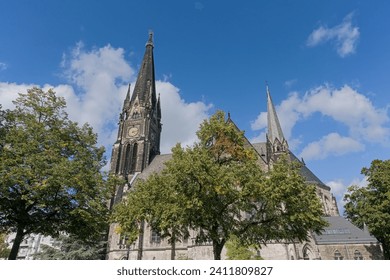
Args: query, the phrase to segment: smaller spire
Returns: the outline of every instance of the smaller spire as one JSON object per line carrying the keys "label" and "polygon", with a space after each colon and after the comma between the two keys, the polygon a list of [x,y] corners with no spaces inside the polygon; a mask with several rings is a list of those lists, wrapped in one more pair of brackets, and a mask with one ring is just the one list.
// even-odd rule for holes
{"label": "smaller spire", "polygon": [[148,46],[154,47],[153,40],[153,36],[154,34],[152,30],[149,30],[149,38],[145,46],[147,47]]}
{"label": "smaller spire", "polygon": [[272,101],[272,100],[269,89],[268,84],[266,85],[267,99],[267,110],[268,132],[269,140],[273,143],[274,143],[276,139],[282,144],[285,140],[281,127],[276,111],[276,110]]}
{"label": "smaller spire", "polygon": [[129,83],[128,88],[127,94],[125,99],[125,103],[129,102],[130,100],[131,85],[131,83]]}
{"label": "smaller spire", "polygon": [[128,89],[125,99],[124,98],[123,109],[121,110],[127,110],[129,108],[130,104],[131,87],[131,85],[129,82]]}

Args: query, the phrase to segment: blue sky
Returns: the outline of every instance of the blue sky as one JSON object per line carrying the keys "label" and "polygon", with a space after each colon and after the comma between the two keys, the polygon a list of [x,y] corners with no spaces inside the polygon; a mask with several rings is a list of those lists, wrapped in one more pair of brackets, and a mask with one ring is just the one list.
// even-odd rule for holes
{"label": "blue sky", "polygon": [[233,119],[251,141],[263,141],[266,127],[265,115],[266,105],[265,83],[268,83],[285,134],[293,152],[304,160],[320,179],[332,187],[339,202],[347,186],[353,184],[367,184],[359,171],[374,159],[388,159],[390,150],[389,141],[390,133],[389,112],[390,68],[389,1],[381,1],[123,1],[116,0],[104,1],[0,1],[0,103],[6,108],[10,108],[17,92],[25,92],[27,88],[37,85],[46,89],[50,87],[67,99],[70,117],[80,122],[89,122],[99,134],[99,142],[106,147],[109,153],[116,134],[116,124],[128,83],[134,83],[150,28],[154,33],[157,88],[161,95],[163,115],[162,151],[167,153],[176,142],[187,144],[193,143],[199,123],[218,109],[230,112]]}

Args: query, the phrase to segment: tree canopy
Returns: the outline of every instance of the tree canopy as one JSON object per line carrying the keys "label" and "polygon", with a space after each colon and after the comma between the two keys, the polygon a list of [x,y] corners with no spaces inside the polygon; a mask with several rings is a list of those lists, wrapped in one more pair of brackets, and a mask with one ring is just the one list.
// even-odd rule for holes
{"label": "tree canopy", "polygon": [[355,224],[362,229],[366,225],[370,233],[372,234],[382,243],[385,259],[390,259],[390,160],[373,160],[369,168],[363,168],[361,173],[367,177],[368,183],[367,187],[352,186],[348,188],[348,192],[343,199],[346,201],[345,208],[345,215]]}
{"label": "tree canopy", "polygon": [[40,252],[34,255],[34,259],[45,260],[97,260],[104,259],[102,255],[103,255],[105,250],[104,248],[106,244],[100,239],[92,240],[84,241],[86,240],[81,240],[74,235],[65,235],[61,234],[58,238],[56,244],[53,244],[53,246],[42,244]]}
{"label": "tree canopy", "polygon": [[58,236],[60,232],[72,233],[83,239],[93,236],[101,235],[106,226],[107,209],[106,204],[109,192],[104,184],[100,170],[105,163],[103,155],[104,147],[97,147],[97,136],[87,124],[81,126],[67,118],[65,99],[57,96],[51,89],[46,92],[38,88],[33,88],[28,90],[26,94],[22,94],[14,101],[15,109],[4,113],[1,126],[0,145],[0,231],[14,231],[16,235],[9,259],[16,259],[20,243],[25,235],[36,233],[41,233],[45,235]]}
{"label": "tree canopy", "polygon": [[309,231],[319,232],[326,224],[322,218],[322,208],[313,186],[308,186],[299,172],[299,166],[282,156],[270,172],[264,173],[259,166],[257,156],[253,148],[245,142],[244,136],[230,120],[226,120],[223,112],[219,111],[214,115],[203,122],[197,134],[199,141],[191,147],[182,148],[178,143],[172,150],[172,159],[166,163],[165,169],[159,174],[155,174],[143,182],[139,182],[122,203],[117,206],[113,220],[119,224],[119,231],[131,237],[129,242],[134,242],[142,229],[142,221],[146,222],[155,230],[172,242],[186,238],[192,230],[198,244],[211,242],[213,246],[214,258],[220,260],[223,247],[230,238],[237,236],[241,245],[248,246],[253,245],[257,246],[268,241],[307,240]]}

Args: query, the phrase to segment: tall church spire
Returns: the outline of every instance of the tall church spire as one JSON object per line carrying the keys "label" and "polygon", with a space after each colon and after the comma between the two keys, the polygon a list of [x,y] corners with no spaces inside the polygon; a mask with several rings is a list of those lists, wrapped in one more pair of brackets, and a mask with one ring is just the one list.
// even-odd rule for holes
{"label": "tall church spire", "polygon": [[288,145],[283,133],[272,99],[270,93],[268,84],[266,88],[267,96],[267,121],[268,125],[267,130],[267,141],[269,145],[270,150],[275,156],[279,152],[284,152],[288,151]]}
{"label": "tall church spire", "polygon": [[156,97],[155,80],[154,63],[153,50],[154,46],[153,41],[153,32],[150,31],[148,40],[145,47],[145,51],[142,63],[134,89],[131,101],[132,105],[136,99],[143,105],[149,106],[153,108],[156,106]]}
{"label": "tall church spire", "polygon": [[153,33],[149,31],[149,37],[145,46],[145,52],[135,85],[131,95],[131,87],[129,85],[122,111],[120,115],[117,142],[114,144],[111,162],[111,172],[123,176],[130,182],[132,177],[138,172],[141,172],[144,168],[150,164],[154,157],[160,153],[160,138],[162,126],[161,123],[161,110],[160,99],[157,103],[156,93],[153,51],[154,46],[153,41]]}

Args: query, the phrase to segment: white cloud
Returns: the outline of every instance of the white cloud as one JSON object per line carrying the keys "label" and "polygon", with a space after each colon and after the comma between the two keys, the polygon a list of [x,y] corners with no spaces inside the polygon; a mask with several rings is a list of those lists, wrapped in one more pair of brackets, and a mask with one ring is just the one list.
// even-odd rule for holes
{"label": "white cloud", "polygon": [[351,137],[359,139],[363,139],[370,142],[378,142],[384,144],[388,142],[390,131],[385,125],[389,120],[386,109],[378,109],[374,107],[372,103],[367,97],[353,89],[349,85],[345,85],[339,89],[335,89],[328,86],[324,86],[318,87],[306,93],[298,110],[306,116],[318,112],[348,126]]}
{"label": "white cloud", "polygon": [[301,117],[300,111],[303,109],[299,108],[302,106],[301,101],[297,92],[289,93],[289,97],[281,102],[280,106],[277,106],[278,117],[282,127],[284,135],[286,138],[291,140],[292,130],[295,125]]}
{"label": "white cloud", "polygon": [[267,112],[261,112],[256,119],[256,120],[251,122],[251,129],[254,130],[259,130],[263,129],[267,127]]}
{"label": "white cloud", "polygon": [[[368,98],[346,84],[337,90],[328,85],[323,85],[310,90],[301,97],[297,92],[291,93],[288,98],[282,101],[276,108],[284,134],[289,143],[294,143],[295,147],[303,141],[300,138],[296,139],[292,138],[292,131],[295,125],[300,121],[307,120],[316,113],[319,113],[330,118],[339,123],[344,124],[348,131],[348,135],[342,136],[337,133],[330,134],[310,144],[304,148],[302,153],[308,158],[324,158],[329,155],[340,156],[342,151],[351,152],[362,150],[364,142],[379,143],[385,146],[389,144],[390,130],[388,126],[389,118],[387,113],[387,109],[376,108]],[[256,120],[251,123],[252,130],[260,130],[260,136],[264,135],[264,130],[267,125],[266,112],[261,112],[258,116]],[[331,139],[339,141],[333,143],[333,148],[327,146]],[[255,137],[256,140],[260,138]]]}
{"label": "white cloud", "polygon": [[284,86],[287,88],[290,88],[295,85],[298,81],[297,79],[290,79],[292,80],[288,80],[284,82]]}
{"label": "white cloud", "polygon": [[10,109],[14,108],[12,101],[16,98],[18,93],[25,93],[28,89],[33,87],[37,85],[29,84],[18,84],[14,83],[0,82],[0,100],[3,107],[3,109]]}
{"label": "white cloud", "polygon": [[[51,85],[43,85],[44,90],[51,88],[67,100],[67,111],[71,119],[81,124],[88,122],[98,134],[99,145],[105,145],[108,155],[115,140],[117,132],[117,123],[119,115],[127,90],[127,83],[136,81],[135,71],[124,58],[124,50],[120,48],[114,48],[109,45],[89,51],[84,49],[83,45],[79,43],[70,54],[65,54],[61,63],[65,77],[69,80],[69,84]],[[161,95],[163,129],[161,145],[161,152],[168,152],[178,142],[188,146],[196,140],[195,132],[202,120],[208,117],[208,112],[211,106],[202,102],[187,103],[180,95],[179,89],[167,81],[156,81],[156,86]],[[0,83],[0,98],[3,108],[12,108],[12,102],[19,92],[25,92],[30,88],[38,85],[32,85],[9,83]]]}
{"label": "white cloud", "polygon": [[3,71],[7,69],[8,65],[6,63],[0,62],[0,71]]}
{"label": "white cloud", "polygon": [[364,145],[353,139],[349,137],[345,137],[341,136],[337,133],[331,133],[321,138],[319,141],[312,142],[307,145],[303,150],[299,156],[305,159],[305,160],[322,159],[326,158],[330,155],[340,156],[348,153],[361,151],[364,150]]}
{"label": "white cloud", "polygon": [[162,132],[161,153],[169,153],[171,148],[177,143],[179,142],[184,146],[193,144],[197,138],[195,133],[198,129],[201,122],[205,119],[209,117],[209,110],[213,105],[200,102],[186,103],[184,99],[180,95],[180,90],[169,82],[165,81],[156,81],[156,90],[161,93],[162,118],[163,126]]}
{"label": "white cloud", "polygon": [[337,204],[338,204],[338,208],[341,213],[340,214],[342,215],[344,211],[345,202],[343,199],[346,193],[349,186],[355,185],[363,187],[366,187],[368,184],[367,177],[362,177],[364,178],[356,178],[352,180],[349,184],[345,184],[343,180],[339,179],[337,179],[330,181],[326,182],[325,184],[330,187],[333,194],[336,198]]}
{"label": "white cloud", "polygon": [[89,122],[97,131],[101,131],[105,126],[117,120],[117,113],[123,101],[124,96],[127,90],[127,82],[134,80],[134,71],[124,59],[124,50],[120,48],[114,48],[109,45],[101,48],[90,51],[85,51],[80,43],[78,44],[69,57],[65,57],[62,63],[66,77],[69,79],[70,83],[76,85],[76,90],[69,86],[63,86],[56,88],[59,94],[63,94],[69,103],[68,109],[71,117],[82,123]]}
{"label": "white cloud", "polygon": [[338,54],[342,57],[355,53],[357,45],[358,40],[360,35],[359,28],[352,24],[353,13],[350,13],[344,18],[342,23],[338,25],[331,28],[322,25],[318,28],[313,31],[309,36],[306,43],[308,47],[313,47],[325,42],[330,41],[335,43],[336,49]]}

